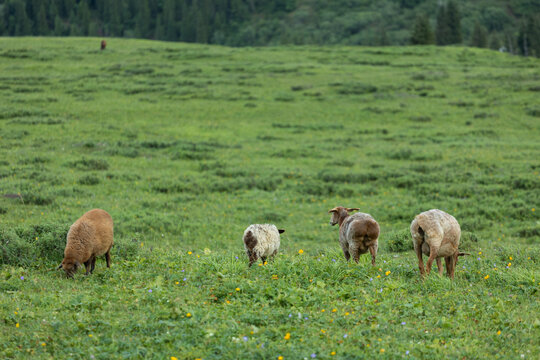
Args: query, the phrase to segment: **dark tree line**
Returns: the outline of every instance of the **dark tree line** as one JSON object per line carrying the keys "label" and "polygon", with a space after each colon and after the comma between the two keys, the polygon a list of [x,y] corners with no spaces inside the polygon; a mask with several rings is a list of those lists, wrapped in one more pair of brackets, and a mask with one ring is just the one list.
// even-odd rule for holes
{"label": "dark tree line", "polygon": [[539,56],[538,37],[540,3],[528,0],[510,0],[506,1],[478,0],[472,2],[464,0],[213,0],[0,0],[0,36],[40,35],[45,36],[106,36],[220,44],[236,46],[256,46],[280,44],[316,44],[385,45],[426,44],[435,43],[439,45],[460,44],[469,44],[473,46],[497,48],[504,46],[513,52]]}
{"label": "dark tree line", "polygon": [[[421,14],[417,16],[412,29],[410,43],[416,45],[427,45],[436,43],[441,46],[462,43],[461,21],[461,17],[458,5],[454,0],[451,0],[446,3],[440,3],[437,10],[435,31],[432,30],[429,18],[426,14]],[[488,30],[477,20],[474,24],[469,41],[469,45],[474,47],[485,48],[489,47],[495,49],[503,48],[512,53],[517,53],[527,56],[533,56],[540,57],[540,14],[528,14],[521,21],[517,36],[506,31],[503,35],[507,38],[501,42],[494,38],[492,44],[488,44]]]}

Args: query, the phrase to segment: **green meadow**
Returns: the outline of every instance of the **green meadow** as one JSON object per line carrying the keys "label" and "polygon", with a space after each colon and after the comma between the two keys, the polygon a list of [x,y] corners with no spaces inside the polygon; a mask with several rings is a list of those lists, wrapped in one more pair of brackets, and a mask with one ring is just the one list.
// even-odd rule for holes
{"label": "green meadow", "polygon": [[[457,47],[290,47],[238,48],[109,38],[106,51],[100,51],[98,38],[28,38],[0,38],[0,358],[89,359],[349,359],[384,358],[537,359],[540,355],[540,101],[540,61],[487,50]],[[462,227],[461,249],[472,254],[459,260],[454,282],[434,272],[421,281],[408,227],[415,215],[435,207],[454,215]],[[116,225],[111,269],[99,258],[93,275],[86,277],[81,269],[72,281],[55,268],[62,261],[67,229],[77,218],[94,207],[108,210]],[[376,266],[372,268],[369,255],[362,255],[359,264],[345,262],[338,243],[338,228],[330,226],[328,210],[339,205],[358,208],[374,216],[382,227]],[[283,229],[280,252],[273,261],[248,268],[242,241],[243,230],[251,223],[273,223]]]}

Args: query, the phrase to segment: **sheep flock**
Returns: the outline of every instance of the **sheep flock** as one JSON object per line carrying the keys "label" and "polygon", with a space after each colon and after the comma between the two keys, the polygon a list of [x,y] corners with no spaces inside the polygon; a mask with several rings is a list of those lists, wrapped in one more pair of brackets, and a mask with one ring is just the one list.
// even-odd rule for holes
{"label": "sheep flock", "polygon": [[[412,221],[410,228],[414,249],[418,258],[420,274],[423,278],[430,273],[434,261],[436,261],[439,274],[443,274],[442,257],[445,261],[447,275],[453,279],[458,257],[469,254],[458,251],[461,232],[459,224],[453,216],[436,208],[417,215]],[[95,267],[96,257],[104,255],[106,260],[107,268],[111,265],[110,251],[113,245],[113,222],[111,217],[106,211],[99,209],[94,209],[87,212],[72,225],[67,235],[67,241],[63,260],[57,269],[63,269],[67,277],[72,277],[83,263],[86,269],[86,275],[91,274]],[[330,225],[339,225],[339,242],[346,260],[352,258],[357,264],[361,254],[370,253],[373,267],[376,263],[380,227],[378,223],[370,214],[358,212],[359,208],[348,208],[339,206],[327,211],[331,214]],[[286,231],[271,224],[250,224],[243,233],[243,241],[250,268],[259,258],[264,264],[278,253],[280,245],[280,235]],[[425,268],[423,261],[423,254],[429,257]]]}

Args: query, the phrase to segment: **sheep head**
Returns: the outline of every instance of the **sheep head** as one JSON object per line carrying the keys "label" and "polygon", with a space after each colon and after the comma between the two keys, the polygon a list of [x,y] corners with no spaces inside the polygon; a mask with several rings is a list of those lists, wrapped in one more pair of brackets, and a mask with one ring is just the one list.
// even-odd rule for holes
{"label": "sheep head", "polygon": [[81,264],[77,261],[69,259],[64,259],[57,269],[63,269],[65,273],[68,278],[73,278],[74,275],[77,271]]}
{"label": "sheep head", "polygon": [[346,217],[350,215],[348,214],[353,211],[359,210],[359,208],[346,208],[341,206],[339,206],[327,211],[332,214],[332,216],[329,224],[333,226],[339,223],[341,226],[341,224]]}

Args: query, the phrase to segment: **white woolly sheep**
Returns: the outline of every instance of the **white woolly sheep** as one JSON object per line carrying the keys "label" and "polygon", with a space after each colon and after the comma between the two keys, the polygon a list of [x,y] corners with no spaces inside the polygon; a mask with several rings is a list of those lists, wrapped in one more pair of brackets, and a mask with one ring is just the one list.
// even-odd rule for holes
{"label": "white woolly sheep", "polygon": [[67,242],[64,254],[64,258],[58,269],[63,269],[68,277],[72,278],[79,267],[84,263],[86,270],[86,275],[93,272],[97,256],[105,255],[107,267],[110,267],[110,250],[113,244],[113,222],[111,217],[106,211],[99,209],[93,209],[86,213],[71,226],[67,235]]}
{"label": "white woolly sheep", "polygon": [[284,232],[285,230],[278,229],[274,224],[252,224],[244,231],[243,238],[244,245],[249,261],[249,267],[260,258],[263,264],[269,256],[275,256],[279,250],[280,242],[280,234]]}
{"label": "white woolly sheep", "polygon": [[376,256],[378,248],[378,240],[380,229],[379,225],[375,219],[370,215],[365,213],[357,213],[349,215],[350,212],[360,210],[357,208],[346,208],[339,206],[328,211],[333,215],[329,224],[333,226],[339,223],[339,241],[346,259],[348,262],[352,254],[354,262],[358,263],[360,254],[365,254],[369,249],[372,259],[372,265],[375,265]]}
{"label": "white woolly sheep", "polygon": [[[411,224],[410,229],[413,240],[414,247],[419,263],[419,269],[422,277],[430,273],[434,259],[436,260],[439,273],[442,276],[442,270],[441,258],[444,257],[448,276],[453,279],[458,257],[470,254],[459,252],[458,248],[460,241],[461,230],[458,222],[453,216],[443,211],[437,209],[433,209],[417,215]],[[426,271],[424,268],[422,253],[429,257],[426,264]]]}

